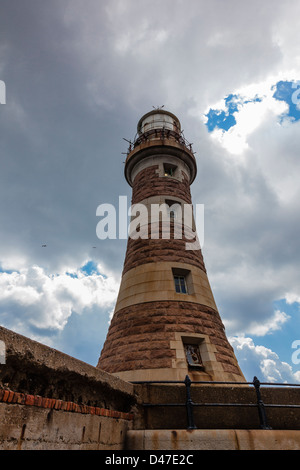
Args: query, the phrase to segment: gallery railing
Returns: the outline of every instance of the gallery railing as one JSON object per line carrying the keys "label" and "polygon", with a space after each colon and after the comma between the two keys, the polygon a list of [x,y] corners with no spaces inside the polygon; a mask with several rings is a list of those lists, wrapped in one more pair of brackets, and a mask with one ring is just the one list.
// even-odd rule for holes
{"label": "gallery railing", "polygon": [[[147,408],[154,407],[186,407],[187,429],[197,429],[194,423],[194,407],[249,407],[257,408],[258,412],[260,427],[261,429],[268,430],[272,429],[268,423],[266,411],[267,408],[300,408],[300,405],[292,404],[272,404],[263,402],[261,394],[261,386],[277,386],[300,387],[300,384],[280,383],[274,383],[260,382],[256,376],[252,382],[224,382],[218,381],[214,382],[208,381],[192,381],[187,374],[184,381],[135,381],[131,383],[138,384],[185,384],[186,396],[185,403],[144,403],[143,406]],[[256,394],[256,403],[194,403],[191,397],[191,384],[210,385],[251,385],[254,387]]]}
{"label": "gallery railing", "polygon": [[169,139],[173,140],[183,147],[188,149],[194,156],[196,152],[193,151],[193,144],[191,143],[184,137],[183,132],[181,132],[162,127],[160,128],[150,129],[146,131],[141,134],[134,137],[133,141],[123,138],[126,142],[130,143],[126,153],[127,155],[136,147],[141,144],[154,139],[161,139],[163,142],[165,139]]}

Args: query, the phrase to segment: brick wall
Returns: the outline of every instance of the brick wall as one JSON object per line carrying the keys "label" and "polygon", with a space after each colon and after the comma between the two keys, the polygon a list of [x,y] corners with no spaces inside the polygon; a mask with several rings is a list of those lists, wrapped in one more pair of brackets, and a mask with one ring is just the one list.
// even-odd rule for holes
{"label": "brick wall", "polygon": [[186,174],[182,172],[183,177],[182,182],[174,178],[160,177],[157,171],[158,169],[158,165],[154,165],[141,170],[135,177],[132,190],[132,203],[135,204],[149,197],[165,195],[163,196],[177,197],[189,204],[191,203],[190,185]]}
{"label": "brick wall", "polygon": [[124,370],[163,368],[172,368],[172,359],[175,359],[175,351],[170,348],[170,341],[175,339],[174,332],[199,333],[210,336],[211,343],[216,346],[217,351],[216,358],[222,365],[225,372],[236,374],[240,374],[232,348],[227,339],[224,332],[223,324],[217,311],[209,307],[190,302],[153,301],[124,308],[116,312],[112,320],[107,338],[103,348],[98,366],[111,373]]}
{"label": "brick wall", "polygon": [[177,262],[190,264],[197,267],[206,272],[205,266],[201,250],[186,250],[186,242],[190,242],[187,238],[183,236],[182,239],[173,239],[173,225],[171,222],[170,239],[154,239],[150,238],[150,233],[151,227],[149,223],[148,229],[149,237],[144,239],[140,238],[136,239],[129,238],[127,244],[126,253],[123,270],[123,274],[135,267],[146,263],[166,261],[167,262]]}

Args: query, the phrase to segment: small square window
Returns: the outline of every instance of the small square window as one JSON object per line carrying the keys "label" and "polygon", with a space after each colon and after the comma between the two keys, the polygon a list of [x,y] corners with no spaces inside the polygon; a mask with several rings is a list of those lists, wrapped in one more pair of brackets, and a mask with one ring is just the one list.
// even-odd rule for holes
{"label": "small square window", "polygon": [[175,289],[175,290],[177,293],[181,293],[186,294],[187,292],[187,290],[185,276],[174,275]]}
{"label": "small square window", "polygon": [[193,295],[194,293],[194,289],[192,275],[191,271],[180,267],[173,267],[172,270],[172,274],[174,281],[175,289],[176,293]]}
{"label": "small square window", "polygon": [[170,164],[165,163],[164,166],[164,176],[170,177],[174,177],[177,167],[177,166]]}

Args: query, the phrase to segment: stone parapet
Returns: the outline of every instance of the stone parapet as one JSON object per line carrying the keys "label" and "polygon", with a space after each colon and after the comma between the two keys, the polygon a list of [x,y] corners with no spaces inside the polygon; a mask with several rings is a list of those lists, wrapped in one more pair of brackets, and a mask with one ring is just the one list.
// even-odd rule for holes
{"label": "stone parapet", "polygon": [[[129,411],[130,407],[134,402],[134,395],[132,385],[116,378],[97,368],[38,342],[32,340],[10,330],[0,327],[0,340],[5,344],[5,364],[0,364],[0,387],[27,394],[40,396],[105,408],[109,408],[121,411]],[[109,395],[110,401],[106,400]]]}
{"label": "stone parapet", "polygon": [[104,449],[119,450],[124,448],[126,431],[132,428],[137,397],[132,384],[123,381],[92,366],[0,326],[0,339],[5,349],[0,366],[0,449],[5,450],[30,449],[43,450],[97,450]]}

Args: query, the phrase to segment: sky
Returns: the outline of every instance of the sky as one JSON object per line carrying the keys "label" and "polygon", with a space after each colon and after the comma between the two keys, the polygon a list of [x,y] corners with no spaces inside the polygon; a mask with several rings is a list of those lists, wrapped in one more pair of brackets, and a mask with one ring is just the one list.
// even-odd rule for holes
{"label": "sky", "polygon": [[126,238],[100,240],[96,233],[98,205],[111,203],[118,209],[119,196],[132,196],[124,177],[124,164],[127,142],[135,137],[137,123],[142,115],[161,105],[179,118],[187,140],[193,143],[198,169],[197,177],[191,188],[194,205],[203,203],[205,222],[203,255],[214,296],[229,339],[246,378],[250,382],[255,374],[261,381],[300,383],[300,250],[299,185],[300,163],[300,55],[299,2],[220,0],[53,0],[47,3],[36,0],[0,0],[0,325],[94,365],[97,364],[117,297],[126,248]]}

